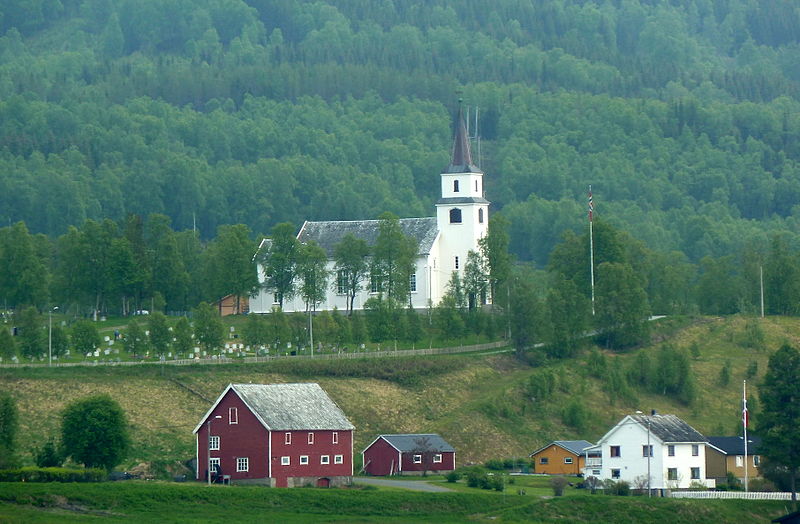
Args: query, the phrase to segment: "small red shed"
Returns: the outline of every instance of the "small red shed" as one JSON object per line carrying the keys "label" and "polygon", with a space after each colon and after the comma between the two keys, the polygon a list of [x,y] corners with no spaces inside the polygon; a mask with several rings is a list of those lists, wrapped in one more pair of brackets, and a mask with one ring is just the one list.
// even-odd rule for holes
{"label": "small red shed", "polygon": [[212,482],[263,483],[273,487],[318,486],[323,487],[349,484],[352,480],[353,435],[354,427],[335,403],[316,383],[293,384],[229,384],[194,430],[196,436],[197,480],[208,481],[210,469]]}
{"label": "small red shed", "polygon": [[364,471],[369,475],[381,476],[392,475],[420,475],[430,471],[439,473],[453,471],[455,467],[455,449],[437,434],[393,434],[391,435],[380,435],[362,451],[363,457]]}

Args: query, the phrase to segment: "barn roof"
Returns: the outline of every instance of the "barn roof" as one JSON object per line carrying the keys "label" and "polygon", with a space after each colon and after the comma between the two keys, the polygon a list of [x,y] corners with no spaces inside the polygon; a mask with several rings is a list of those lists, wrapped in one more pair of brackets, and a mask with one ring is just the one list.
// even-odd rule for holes
{"label": "barn roof", "polygon": [[274,431],[295,430],[351,430],[355,429],[338,406],[317,383],[291,383],[289,384],[230,384],[218,399],[197,427],[195,433],[228,391],[233,390],[256,416],[266,428]]}
{"label": "barn roof", "polygon": [[648,427],[648,421],[650,433],[658,438],[663,442],[707,442],[706,437],[680,418],[674,415],[669,414],[665,415],[657,414],[651,415],[630,415],[631,419],[637,422],[643,427]]}
{"label": "barn roof", "polygon": [[386,435],[380,435],[377,440],[381,438],[385,440],[391,445],[401,452],[425,451],[446,452],[455,452],[455,449],[438,434],[390,434]]}
{"label": "barn roof", "polygon": [[[744,439],[740,436],[710,436],[707,441],[713,446],[728,455],[744,455]],[[748,438],[748,454],[758,454],[761,443],[761,437],[750,435]]]}
{"label": "barn roof", "polygon": [[[334,248],[343,238],[348,233],[367,242],[368,245],[373,246],[378,238],[380,220],[360,220],[358,221],[322,221],[316,222],[306,221],[298,234],[298,240],[304,243],[313,240],[323,248],[329,257],[333,256]],[[403,218],[398,220],[402,231],[405,235],[413,237],[418,243],[418,251],[420,255],[429,254],[438,233],[437,221],[436,217],[426,217],[422,218]]]}
{"label": "barn roof", "polygon": [[548,448],[552,445],[556,445],[564,449],[577,456],[583,455],[585,449],[593,446],[592,443],[585,440],[557,440],[559,441],[554,441],[533,452],[530,456],[532,456]]}

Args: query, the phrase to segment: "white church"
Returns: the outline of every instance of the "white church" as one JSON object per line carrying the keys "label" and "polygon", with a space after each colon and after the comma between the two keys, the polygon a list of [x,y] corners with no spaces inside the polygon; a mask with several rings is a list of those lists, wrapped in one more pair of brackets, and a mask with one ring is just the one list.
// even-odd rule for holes
{"label": "white church", "polygon": [[[459,272],[462,279],[468,251],[479,251],[479,240],[487,234],[489,201],[484,198],[483,172],[473,164],[469,138],[460,108],[455,123],[455,133],[450,165],[441,173],[441,197],[436,203],[436,217],[402,218],[400,224],[404,234],[416,239],[419,249],[414,272],[411,276],[411,305],[416,309],[428,308],[430,304],[437,305],[445,294],[453,272]],[[328,254],[328,269],[334,277],[324,301],[317,306],[317,310],[347,310],[347,295],[343,289],[337,289],[333,259],[334,247],[349,233],[373,246],[378,236],[379,220],[355,221],[306,221],[296,236],[300,242],[316,241]],[[255,296],[250,298],[249,305],[250,313],[262,314],[271,312],[278,304],[274,293],[263,287],[265,279],[263,266],[258,264],[258,273],[261,286]],[[367,279],[354,301],[353,309],[359,310],[370,297],[377,294]],[[299,297],[284,300],[283,310],[287,312],[305,311],[305,302]],[[258,249],[265,249],[266,239]]]}

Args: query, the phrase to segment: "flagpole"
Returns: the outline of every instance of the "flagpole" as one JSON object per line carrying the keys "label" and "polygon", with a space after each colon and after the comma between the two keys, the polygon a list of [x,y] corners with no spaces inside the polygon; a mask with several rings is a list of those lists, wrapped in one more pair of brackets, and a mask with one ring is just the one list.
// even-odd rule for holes
{"label": "flagpole", "polygon": [[595,316],[595,293],[594,284],[593,239],[593,200],[591,186],[589,184],[588,207],[589,229],[590,257],[590,270],[591,292],[591,303],[592,315]]}
{"label": "flagpole", "polygon": [[742,415],[744,434],[744,465],[745,479],[744,484],[745,492],[748,492],[748,435],[747,437],[748,415],[746,393],[746,379],[743,382],[743,417]]}

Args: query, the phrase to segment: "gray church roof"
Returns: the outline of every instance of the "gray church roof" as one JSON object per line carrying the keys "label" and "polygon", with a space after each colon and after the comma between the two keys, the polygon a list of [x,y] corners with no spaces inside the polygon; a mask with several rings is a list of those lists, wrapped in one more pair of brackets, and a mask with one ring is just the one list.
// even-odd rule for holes
{"label": "gray church roof", "polygon": [[489,201],[482,197],[449,197],[438,199],[436,203],[438,205],[444,204],[449,205],[453,205],[474,203],[489,204]]}
{"label": "gray church roof", "polygon": [[481,173],[480,169],[475,166],[472,161],[471,150],[468,136],[464,120],[462,107],[459,104],[459,110],[454,121],[454,141],[451,156],[451,160],[450,165],[442,172],[447,174],[454,173]]}
{"label": "gray church roof", "polygon": [[440,436],[437,434],[390,434],[386,435],[381,435],[377,438],[382,438],[388,442],[401,452],[425,451],[448,452],[453,452],[456,450]]}
{"label": "gray church roof", "polygon": [[663,442],[707,442],[707,438],[681,419],[674,415],[669,414],[667,415],[655,414],[653,415],[631,415],[630,417],[644,427],[648,427],[648,421],[651,434],[657,437]]}
{"label": "gray church roof", "polygon": [[342,411],[317,383],[293,383],[291,384],[234,384],[230,386],[261,421],[271,430],[350,430],[355,429]]}
{"label": "gray church roof", "polygon": [[[373,246],[378,238],[380,220],[361,220],[359,221],[324,221],[316,222],[306,221],[298,234],[298,240],[304,243],[313,240],[323,248],[329,257],[333,256],[334,248],[343,238],[346,234],[350,233],[357,238],[365,240],[369,246]],[[403,218],[398,220],[404,234],[412,237],[418,242],[420,255],[429,254],[438,233],[437,221],[436,217],[426,217],[422,218]]]}

